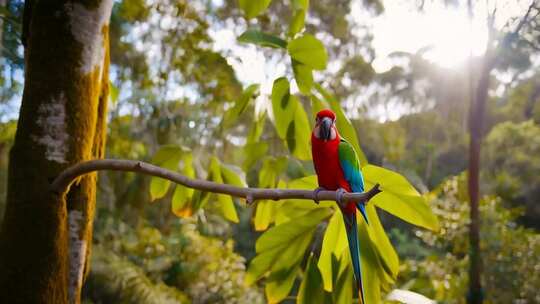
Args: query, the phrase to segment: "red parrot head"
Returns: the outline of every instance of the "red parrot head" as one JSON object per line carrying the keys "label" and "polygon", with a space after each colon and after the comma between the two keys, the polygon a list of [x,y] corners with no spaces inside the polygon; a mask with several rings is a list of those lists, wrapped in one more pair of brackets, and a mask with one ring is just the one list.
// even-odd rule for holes
{"label": "red parrot head", "polygon": [[336,119],[335,113],[328,109],[325,109],[318,112],[316,116],[316,123],[313,132],[314,136],[319,139],[326,141],[335,139],[337,135],[337,131],[335,127],[335,123]]}

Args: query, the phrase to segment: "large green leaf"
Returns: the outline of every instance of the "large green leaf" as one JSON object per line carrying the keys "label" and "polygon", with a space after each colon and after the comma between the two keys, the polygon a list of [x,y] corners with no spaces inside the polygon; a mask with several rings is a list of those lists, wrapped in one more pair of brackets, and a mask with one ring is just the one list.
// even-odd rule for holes
{"label": "large green leaf", "polygon": [[250,100],[251,100],[258,94],[259,86],[258,84],[252,84],[245,89],[233,107],[226,112],[223,119],[223,127],[227,128],[234,124],[238,118],[245,110]]}
{"label": "large green leaf", "polygon": [[[336,115],[336,125],[341,136],[347,140],[348,142],[352,144],[359,158],[360,164],[362,167],[368,164],[367,159],[360,146],[355,128],[354,127],[343,111],[337,99],[320,85],[319,83],[314,83],[315,88],[321,95],[325,100],[324,101],[329,105]],[[314,100],[312,97],[312,101]]]}
{"label": "large green leaf", "polygon": [[362,168],[364,174],[367,190],[376,183],[380,183],[382,192],[375,196],[370,201],[380,208],[412,224],[432,230],[437,231],[439,228],[438,220],[431,210],[424,197],[420,195],[416,189],[400,174],[384,168],[372,165],[369,165]]}
{"label": "large green leaf", "polygon": [[[287,159],[283,157],[277,158],[268,157],[263,161],[263,165],[259,172],[259,187],[264,188],[275,188],[277,186],[283,187],[283,183],[278,183],[278,176],[285,170],[287,163]],[[255,230],[259,231],[266,230],[268,227],[274,220],[276,205],[282,203],[270,200],[263,200],[257,202],[256,210],[254,220]]]}
{"label": "large green leaf", "polygon": [[291,96],[291,102],[298,104],[293,108],[295,108],[294,119],[290,122],[287,130],[287,134],[286,139],[289,150],[294,156],[301,160],[311,160],[310,136],[311,132],[310,127],[307,116],[304,109],[300,104],[298,100],[295,96]]}
{"label": "large green leaf", "polygon": [[[306,214],[311,211],[318,208],[328,208],[336,205],[334,201],[322,201],[318,204],[309,201],[297,199],[290,199],[282,202],[276,210],[275,215],[275,223],[278,225]],[[288,183],[287,188],[292,189],[314,189],[318,187],[316,175],[312,175],[293,180]]]}
{"label": "large green leaf", "polygon": [[296,304],[312,304],[325,303],[330,302],[327,294],[322,287],[323,284],[321,274],[317,267],[316,260],[313,254],[311,254],[308,259],[304,277],[300,286],[296,300]]}
{"label": "large green leaf", "polygon": [[[194,189],[182,186],[177,184],[172,198],[171,205],[172,212],[176,215],[182,217],[187,217],[192,215],[193,211],[191,204],[194,192]],[[181,172],[188,177],[193,178],[195,177],[195,173],[192,162],[193,161],[193,157],[191,152],[185,152],[182,157],[181,164]]]}
{"label": "large green leaf", "polygon": [[296,107],[298,104],[297,100],[291,96],[290,91],[290,86],[288,81],[284,76],[275,80],[273,84],[272,93],[271,100],[272,98],[272,104],[274,124],[277,132],[280,138],[285,139],[289,125],[294,118]]}
{"label": "large green leaf", "polygon": [[295,8],[301,8],[307,11],[309,6],[309,0],[292,0],[292,2]]}
{"label": "large green leaf", "polygon": [[381,303],[381,265],[380,260],[374,248],[375,245],[369,237],[368,226],[362,222],[358,226],[358,233],[360,253],[361,271],[363,280],[364,298],[366,303]]}
{"label": "large green leaf", "polygon": [[247,172],[256,161],[263,158],[267,153],[268,147],[268,143],[260,141],[259,139],[264,129],[266,118],[266,112],[263,112],[262,115],[257,116],[252,123],[247,137],[247,141],[243,149],[245,157],[243,163],[242,168]]}
{"label": "large green leaf", "polygon": [[326,68],[328,57],[326,50],[322,42],[313,36],[309,34],[304,34],[304,35],[290,41],[287,47],[289,53],[292,58],[300,62],[305,64],[311,68],[317,70],[322,70]]}
{"label": "large green leaf", "polygon": [[318,208],[298,218],[294,221],[290,221],[273,227],[268,230],[257,240],[255,250],[256,248],[257,255],[250,264],[246,277],[246,282],[251,283],[257,280],[270,270],[270,277],[274,277],[284,271],[286,271],[298,263],[304,255],[306,250],[310,243],[314,232],[318,224],[327,218],[331,215],[331,210],[327,208]]}
{"label": "large green leaf", "polygon": [[297,265],[285,270],[279,277],[272,280],[268,280],[265,285],[265,293],[269,304],[278,303],[285,299],[290,292],[292,288],[298,272],[299,266]]}
{"label": "large green leaf", "polygon": [[[166,145],[161,147],[154,155],[151,161],[151,163],[164,168],[175,171],[178,169],[178,165],[182,157],[183,151],[181,147],[174,145]],[[156,199],[162,198],[167,192],[172,182],[158,177],[152,177],[150,181],[150,196],[152,201]]]}
{"label": "large green leaf", "polygon": [[268,6],[270,4],[271,0],[238,0],[240,8],[244,11],[245,14],[247,19],[250,19],[257,16],[263,12]]}
{"label": "large green leaf", "polygon": [[293,59],[292,62],[292,66],[296,82],[301,93],[305,95],[309,95],[311,91],[313,84],[313,80],[312,69],[306,65],[297,61]]}
{"label": "large green leaf", "polygon": [[348,250],[344,250],[343,253],[339,259],[336,256],[332,255],[332,269],[337,269],[333,272],[332,281],[333,279],[332,303],[347,304],[352,304],[353,273],[349,255]]}
{"label": "large green leaf", "polygon": [[[399,258],[394,248],[390,242],[379,219],[375,208],[373,204],[367,204],[366,210],[369,221],[368,231],[370,238],[374,245],[373,247],[380,261],[381,267],[380,271],[381,273],[381,284],[391,285],[396,281],[399,270]],[[360,214],[357,215],[358,219],[361,220]]]}
{"label": "large green leaf", "polygon": [[332,267],[333,263],[332,257],[340,257],[348,247],[348,243],[341,212],[337,211],[331,218],[328,224],[323,240],[321,252],[318,262],[318,266],[322,275],[324,289],[330,293],[333,289],[333,278],[340,270]]}
{"label": "large green leaf", "polygon": [[[236,223],[239,221],[237,213],[232,199],[230,195],[216,194],[218,203],[217,207],[222,216],[228,220]],[[222,172],[222,168],[219,161],[216,157],[212,157],[211,159],[209,171],[209,179],[215,182],[220,183],[224,183]],[[228,170],[227,175],[232,174],[232,171]],[[235,178],[234,182],[237,182]]]}
{"label": "large green leaf", "polygon": [[256,30],[247,30],[238,37],[238,41],[244,43],[250,43],[258,45],[265,47],[277,48],[281,48],[285,49],[287,46],[287,42],[279,37],[269,34]]}
{"label": "large green leaf", "polygon": [[298,33],[304,28],[305,19],[306,15],[306,10],[304,9],[297,9],[295,13],[289,27],[289,31],[288,35],[292,37],[293,37]]}

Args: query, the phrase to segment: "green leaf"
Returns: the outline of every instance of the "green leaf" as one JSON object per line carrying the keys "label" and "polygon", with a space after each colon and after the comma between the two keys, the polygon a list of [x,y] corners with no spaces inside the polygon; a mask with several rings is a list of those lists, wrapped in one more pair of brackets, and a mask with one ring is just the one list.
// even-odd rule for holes
{"label": "green leaf", "polygon": [[289,27],[289,31],[288,36],[293,37],[303,29],[304,27],[306,13],[306,9],[297,9]]}
{"label": "green leaf", "polygon": [[[172,197],[171,206],[172,212],[176,215],[180,217],[190,217],[193,213],[193,209],[191,205],[194,193],[194,189],[186,187],[180,185],[176,185],[175,190]],[[195,177],[195,172],[193,168],[193,157],[191,152],[185,152],[183,153],[180,165],[181,167],[181,172],[188,177],[193,178]]]}
{"label": "green leaf", "polygon": [[358,225],[359,248],[361,253],[360,257],[361,263],[361,270],[363,279],[364,297],[366,303],[381,303],[381,281],[380,277],[381,273],[380,270],[382,266],[376,252],[373,247],[374,245],[370,238],[367,226],[364,222],[360,222]]}
{"label": "green leaf", "polygon": [[296,82],[301,93],[305,95],[309,95],[311,91],[313,84],[313,80],[312,69],[306,65],[299,62],[293,59],[292,64],[294,74]]}
{"label": "green leaf", "polygon": [[[151,161],[151,163],[169,170],[175,171],[178,169],[178,165],[182,157],[183,151],[181,147],[174,145],[166,145],[161,147],[154,155]],[[152,201],[161,198],[165,196],[172,182],[158,177],[152,177],[150,181],[150,197]]]}
{"label": "green leaf", "polygon": [[221,173],[223,181],[227,184],[233,185],[239,187],[246,187],[247,185],[243,177],[242,177],[240,172],[241,172],[239,168],[234,167],[223,164],[220,165]]}
{"label": "green leaf", "polygon": [[160,178],[156,177],[152,177],[150,183],[150,197],[151,201],[161,198],[166,194],[170,186],[170,181]]}
{"label": "green leaf", "polygon": [[297,304],[310,304],[325,303],[329,302],[328,295],[324,291],[322,287],[322,278],[316,263],[315,257],[312,253],[308,259],[307,265],[303,279],[299,289],[296,301]]}
{"label": "green leaf", "polygon": [[300,104],[296,96],[291,96],[290,102],[293,102],[297,104],[294,108],[295,108],[294,119],[289,124],[287,131],[286,139],[289,150],[294,156],[301,160],[311,160],[310,137],[310,126],[304,108]]}
{"label": "green leaf", "polygon": [[239,4],[240,8],[244,11],[245,14],[247,19],[250,19],[255,17],[262,13],[269,5],[271,1],[272,0],[239,0]]}
{"label": "green leaf", "polygon": [[[218,206],[217,206],[220,213],[224,218],[230,221],[237,223],[239,222],[238,216],[231,196],[222,194],[217,194]],[[212,157],[210,164],[209,175],[211,180],[218,183],[223,183],[223,181],[220,163],[216,157]],[[230,175],[231,171],[228,172]]]}
{"label": "green leaf", "polygon": [[298,266],[291,268],[284,272],[283,278],[273,280],[269,281],[265,284],[265,293],[269,304],[282,302],[281,301],[286,298],[292,288],[297,275],[298,270]]}
{"label": "green leaf", "polygon": [[250,100],[251,100],[258,94],[259,86],[258,84],[252,84],[245,89],[239,98],[236,102],[234,106],[225,113],[223,121],[223,127],[227,128],[234,124],[238,118],[245,110]]}
{"label": "green leaf", "polygon": [[324,101],[319,98],[315,95],[311,94],[310,96],[312,112],[312,120],[314,120],[318,112],[324,109],[330,108],[330,107],[327,102]]}
{"label": "green leaf", "polygon": [[267,153],[268,147],[268,143],[264,142],[261,142],[257,143],[249,143],[244,146],[245,157],[242,168],[247,171],[256,161],[264,157]]}
{"label": "green leaf", "polygon": [[339,269],[333,268],[332,265],[332,257],[340,257],[347,248],[348,243],[341,212],[334,212],[334,213],[329,222],[323,239],[321,254],[318,261],[318,266],[322,276],[324,290],[331,292],[333,289],[333,277],[337,276]]}
{"label": "green leaf", "polygon": [[[269,157],[264,160],[263,165],[259,173],[259,187],[264,188],[273,188],[277,186],[283,187],[283,184],[277,183],[279,174],[285,170],[287,163],[287,159],[282,157],[277,159]],[[274,221],[276,206],[279,202],[268,200],[260,201],[258,200],[254,220],[255,230],[259,231],[266,230],[270,224]]]}
{"label": "green leaf", "polygon": [[[395,283],[399,270],[399,258],[394,248],[390,242],[376,212],[374,205],[367,203],[366,210],[369,221],[368,231],[371,239],[375,246],[374,247],[376,253],[379,258],[381,266],[381,279],[389,285]],[[360,214],[357,215],[358,219],[361,220]]]}
{"label": "green leaf", "polygon": [[330,216],[332,212],[327,208],[317,208],[309,213],[296,219],[295,221],[288,222],[284,224],[273,227],[259,237],[256,243],[256,252],[262,252],[278,246],[284,246],[291,243],[296,238],[311,229],[316,227],[321,221]]}
{"label": "green leaf", "polygon": [[347,304],[352,304],[353,274],[352,267],[349,256],[348,250],[344,250],[342,254],[338,261],[336,256],[332,255],[332,268],[338,270],[333,272],[333,284],[334,288],[332,294],[332,303]]}
{"label": "green leaf", "polygon": [[305,34],[289,42],[287,48],[289,53],[292,58],[300,62],[305,64],[311,68],[317,70],[322,70],[326,68],[328,56],[326,51],[321,41],[309,34]]}
{"label": "green leaf", "polygon": [[296,8],[301,8],[307,11],[309,6],[309,0],[292,0],[293,6]]}
{"label": "green leaf", "polygon": [[272,99],[273,118],[275,127],[278,134],[280,138],[285,139],[287,134],[287,130],[290,123],[294,118],[296,107],[298,103],[295,97],[291,97],[291,95],[289,91],[290,87],[288,80],[284,77],[282,77],[275,80],[273,84],[272,93],[271,99]]}
{"label": "green leaf", "polygon": [[259,237],[256,243],[256,248],[257,255],[251,262],[246,275],[246,282],[251,283],[258,279],[268,272],[278,272],[292,267],[298,263],[304,255],[306,250],[310,243],[314,232],[318,224],[330,216],[331,210],[327,208],[319,208],[310,212],[291,221],[272,227]]}
{"label": "green leaf", "polygon": [[439,225],[438,220],[431,210],[424,197],[420,195],[416,189],[401,175],[393,171],[377,166],[369,165],[362,168],[364,174],[367,190],[376,183],[380,183],[382,192],[375,196],[370,201],[380,208],[412,224],[435,231],[439,230]]}
{"label": "green leaf", "polygon": [[279,48],[283,48],[283,49],[287,48],[287,41],[284,40],[274,35],[269,34],[256,30],[247,30],[242,34],[238,37],[238,41],[244,43],[250,43],[258,45],[264,47]]}
{"label": "green leaf", "polygon": [[119,90],[117,86],[114,85],[112,81],[109,81],[109,94],[111,101],[113,105],[117,102],[119,94]]}
{"label": "green leaf", "polygon": [[367,159],[360,146],[355,128],[354,127],[343,111],[337,99],[328,92],[319,84],[315,83],[314,85],[316,89],[322,96],[329,105],[336,115],[336,125],[339,131],[340,135],[352,144],[359,158],[361,168],[362,167],[368,164]]}

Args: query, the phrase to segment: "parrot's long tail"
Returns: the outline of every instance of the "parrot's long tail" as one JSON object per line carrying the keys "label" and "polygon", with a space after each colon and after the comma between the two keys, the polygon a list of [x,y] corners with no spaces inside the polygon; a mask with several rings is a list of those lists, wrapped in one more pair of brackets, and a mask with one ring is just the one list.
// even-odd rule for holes
{"label": "parrot's long tail", "polygon": [[343,216],[345,221],[346,230],[348,239],[350,254],[353,266],[355,280],[356,282],[359,295],[359,303],[365,304],[364,297],[364,292],[362,282],[362,277],[360,263],[360,251],[358,237],[358,230],[357,226],[356,213],[347,213],[343,212]]}

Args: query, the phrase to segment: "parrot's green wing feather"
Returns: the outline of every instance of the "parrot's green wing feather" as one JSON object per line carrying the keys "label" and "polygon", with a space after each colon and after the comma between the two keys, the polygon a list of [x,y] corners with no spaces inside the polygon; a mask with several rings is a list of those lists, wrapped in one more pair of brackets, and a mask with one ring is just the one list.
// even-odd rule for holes
{"label": "parrot's green wing feather", "polygon": [[[339,158],[341,167],[343,171],[344,176],[350,185],[353,192],[364,192],[364,181],[359,162],[357,155],[352,145],[343,139],[341,139],[338,149]],[[367,223],[369,223],[366,212],[364,202],[357,202],[356,205],[359,210]]]}
{"label": "parrot's green wing feather", "polygon": [[338,150],[339,158],[341,167],[343,171],[345,179],[348,181],[351,187],[352,191],[357,192],[364,192],[364,182],[360,167],[359,161],[356,153],[352,145],[343,139],[341,139]]}

